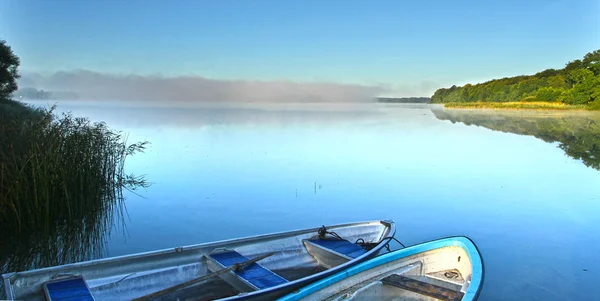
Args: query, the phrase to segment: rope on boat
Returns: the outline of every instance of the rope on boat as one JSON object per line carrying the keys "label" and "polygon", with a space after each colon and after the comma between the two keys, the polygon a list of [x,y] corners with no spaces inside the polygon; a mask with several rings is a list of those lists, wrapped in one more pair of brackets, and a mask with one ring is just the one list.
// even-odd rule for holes
{"label": "rope on boat", "polygon": [[325,238],[327,234],[328,234],[342,240],[344,239],[341,236],[334,232],[330,231],[328,231],[324,225],[318,230],[319,237],[321,238]]}
{"label": "rope on boat", "polygon": [[[372,249],[377,245],[387,239],[389,240],[385,245],[385,248],[389,251],[391,251],[389,245],[390,241],[394,240],[398,243],[404,248],[406,248],[406,246],[401,242],[393,236],[389,236],[384,238],[378,243],[364,242],[366,241],[362,238],[358,238],[355,242],[355,244],[357,244],[364,248],[364,249],[368,251]],[[336,233],[332,231],[328,231],[324,225],[318,230],[319,237],[321,238],[325,238],[328,234],[332,236],[341,240],[344,240],[341,236]]]}
{"label": "rope on boat", "polygon": [[[389,236],[383,239],[389,239],[394,240],[398,243],[404,248],[406,248],[406,246],[396,238],[392,236]],[[389,241],[388,244],[389,246]]]}
{"label": "rope on boat", "polygon": [[445,277],[450,279],[454,279],[459,277],[459,274],[457,272],[453,271],[448,271],[444,273],[444,275]]}

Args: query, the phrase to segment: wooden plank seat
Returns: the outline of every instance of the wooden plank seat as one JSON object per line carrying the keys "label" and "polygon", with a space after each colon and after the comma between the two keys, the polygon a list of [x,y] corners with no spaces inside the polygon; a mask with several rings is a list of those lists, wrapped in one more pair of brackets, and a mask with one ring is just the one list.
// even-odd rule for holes
{"label": "wooden plank seat", "polygon": [[464,295],[462,292],[449,289],[421,281],[396,274],[391,275],[386,277],[380,281],[384,284],[393,286],[416,293],[434,298],[445,301],[460,301]]}

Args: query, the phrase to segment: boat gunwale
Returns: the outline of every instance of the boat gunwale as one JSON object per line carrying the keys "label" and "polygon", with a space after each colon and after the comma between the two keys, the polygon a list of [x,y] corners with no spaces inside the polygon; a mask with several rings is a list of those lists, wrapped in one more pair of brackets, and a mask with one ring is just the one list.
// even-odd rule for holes
{"label": "boat gunwale", "polygon": [[[4,289],[7,296],[14,296],[12,281],[16,276],[33,276],[54,271],[58,271],[68,268],[78,268],[117,262],[124,260],[128,260],[160,255],[170,254],[222,245],[231,243],[242,244],[245,242],[249,242],[281,237],[290,237],[318,231],[321,227],[311,228],[277,232],[253,236],[249,236],[191,245],[124,255],[87,261],[55,266],[20,272],[12,272],[1,275],[4,283]],[[336,273],[341,269],[345,269],[349,265],[355,265],[362,262],[383,248],[386,244],[384,240],[391,241],[391,237],[395,236],[396,229],[394,220],[372,220],[370,221],[356,222],[332,225],[325,228],[332,229],[363,225],[377,224],[381,224],[385,226],[387,230],[387,236],[385,228],[383,232],[378,245],[364,254],[354,259],[335,267],[320,272],[312,275],[269,288],[252,292],[242,295],[238,295],[224,298],[219,300],[228,300],[232,299],[256,296],[258,294],[266,294],[281,288],[294,285],[303,282],[311,281],[315,278],[319,279],[324,278]]]}
{"label": "boat gunwale", "polygon": [[455,236],[429,241],[394,251],[361,263],[349,268],[343,272],[339,272],[320,280],[278,299],[278,301],[294,301],[301,300],[331,285],[333,285],[350,277],[361,273],[369,269],[378,267],[384,264],[403,258],[425,252],[445,247],[457,246],[463,248],[470,257],[472,269],[472,275],[471,282],[461,301],[472,301],[477,300],[482,288],[484,280],[484,263],[479,250],[472,240],[464,236]]}
{"label": "boat gunwale", "polygon": [[[383,233],[377,246],[360,256],[337,266],[303,278],[297,279],[293,281],[269,288],[248,293],[244,295],[238,295],[220,299],[218,299],[219,301],[238,300],[257,297],[257,295],[265,295],[275,291],[289,286],[293,286],[305,282],[304,286],[320,279],[326,278],[336,274],[341,271],[359,264],[367,260],[379,252],[388,244],[395,235],[396,229],[395,222],[392,220],[378,220],[380,221],[362,222],[330,226],[330,228],[364,224],[375,224],[377,223],[382,224],[389,229],[388,234]],[[321,228],[316,228],[312,230],[317,230]],[[384,243],[387,238],[388,242]]]}

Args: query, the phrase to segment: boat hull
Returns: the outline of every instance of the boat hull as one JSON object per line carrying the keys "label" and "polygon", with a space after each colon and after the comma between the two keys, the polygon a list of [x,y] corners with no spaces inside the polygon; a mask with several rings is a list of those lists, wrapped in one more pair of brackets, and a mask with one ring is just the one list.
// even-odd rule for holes
{"label": "boat hull", "polygon": [[[484,274],[483,262],[479,252],[471,240],[465,237],[453,237],[429,242],[409,247],[385,254],[356,265],[343,271],[318,281],[279,299],[281,301],[316,300],[433,300],[432,288],[438,289],[438,292],[447,293],[455,297],[450,300],[473,301],[477,299],[483,284]],[[422,287],[427,287],[429,291],[414,293],[419,290],[408,290],[407,282],[425,283]],[[453,280],[444,279],[444,273],[448,273],[447,277],[453,276]],[[426,283],[421,280],[428,279]]]}
{"label": "boat hull", "polygon": [[[303,241],[316,237],[320,228],[307,229],[222,241],[103,259],[2,275],[7,299],[44,300],[41,287],[47,282],[63,276],[81,276],[86,279],[88,285],[96,300],[131,300],[199,277],[210,273],[209,266],[204,259],[209,254],[223,250],[234,250],[249,258],[253,258],[269,253],[275,253],[259,263],[272,271],[295,269],[309,269],[318,268],[319,264],[304,246]],[[354,241],[360,238],[373,242],[379,242],[376,246],[362,255],[337,266],[310,274],[296,279],[292,278],[285,284],[242,294],[225,297],[221,300],[272,300],[330,275],[376,256],[395,233],[395,224],[390,221],[375,221],[328,226],[328,230],[333,231],[349,241]]]}

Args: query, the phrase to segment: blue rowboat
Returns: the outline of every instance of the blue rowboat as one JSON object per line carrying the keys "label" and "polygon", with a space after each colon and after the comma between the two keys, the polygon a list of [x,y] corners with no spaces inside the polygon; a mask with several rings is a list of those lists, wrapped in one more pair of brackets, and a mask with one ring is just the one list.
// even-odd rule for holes
{"label": "blue rowboat", "polygon": [[402,300],[421,301],[429,300],[470,301],[476,300],[482,287],[484,275],[482,259],[478,250],[472,241],[465,237],[450,237],[409,247],[385,254],[362,263],[321,280],[279,299],[281,301],[312,300],[329,300],[334,301],[349,300],[391,300],[398,301]]}
{"label": "blue rowboat", "polygon": [[2,275],[7,299],[24,300],[112,300],[273,300],[318,280],[334,274],[376,256],[389,242],[395,234],[394,221],[372,221],[315,228],[208,243],[97,260],[7,274]]}

